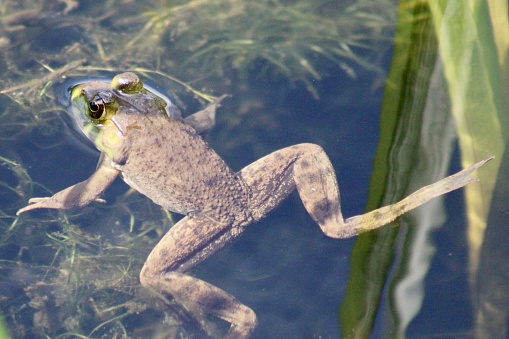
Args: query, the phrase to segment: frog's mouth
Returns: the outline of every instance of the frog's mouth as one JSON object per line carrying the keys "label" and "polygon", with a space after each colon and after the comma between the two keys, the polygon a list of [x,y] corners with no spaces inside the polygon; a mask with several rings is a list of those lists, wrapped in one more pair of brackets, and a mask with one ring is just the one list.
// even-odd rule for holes
{"label": "frog's mouth", "polygon": [[82,112],[79,107],[76,107],[74,101],[70,109],[72,119],[75,130],[79,130],[83,134],[91,141],[94,142],[95,138],[96,138],[99,131],[99,127],[95,123],[90,121]]}
{"label": "frog's mouth", "polygon": [[84,135],[91,141],[95,144],[95,141],[98,135],[100,127],[97,123],[93,121],[87,116],[86,112],[88,112],[88,104],[87,100],[83,97],[81,93],[82,89],[82,85],[76,85],[71,88],[69,88],[71,103],[69,110],[72,121],[73,126],[75,130],[79,130],[81,133],[81,135]]}

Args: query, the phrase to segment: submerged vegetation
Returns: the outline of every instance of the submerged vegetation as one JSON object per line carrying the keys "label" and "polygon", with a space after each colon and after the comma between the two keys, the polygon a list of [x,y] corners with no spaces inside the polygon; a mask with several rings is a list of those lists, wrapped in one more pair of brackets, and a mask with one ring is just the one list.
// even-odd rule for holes
{"label": "submerged vegetation", "polygon": [[[18,338],[38,336],[57,337],[145,337],[159,331],[153,325],[156,319],[165,319],[163,333],[178,333],[176,319],[180,322],[192,321],[167,305],[158,308],[156,299],[150,299],[139,287],[138,275],[145,258],[160,237],[173,223],[170,213],[137,194],[129,192],[106,205],[95,204],[79,211],[43,211],[16,217],[15,213],[32,196],[46,195],[61,187],[44,188],[39,182],[51,182],[55,175],[50,167],[44,166],[44,175],[33,175],[27,168],[36,164],[35,150],[43,150],[48,162],[63,163],[53,151],[68,142],[63,134],[63,123],[57,112],[63,111],[61,93],[54,87],[67,78],[109,76],[120,71],[134,70],[153,80],[162,88],[172,88],[180,106],[197,106],[214,97],[202,93],[247,93],[261,91],[268,82],[282,90],[288,83],[302,85],[314,96],[318,97],[317,82],[332,69],[341,69],[346,76],[355,76],[356,69],[363,67],[375,70],[381,46],[387,46],[395,16],[393,1],[381,0],[316,1],[238,0],[148,1],[109,0],[101,3],[73,0],[41,0],[37,1],[0,1],[0,118],[0,309],[12,335]],[[276,118],[258,113],[245,117],[253,127]],[[247,103],[238,112],[255,110],[260,104]],[[175,83],[175,78],[183,79],[184,86]],[[189,97],[194,95],[200,103],[192,103]],[[235,125],[236,120],[233,116],[226,124]]]}
{"label": "submerged vegetation", "polygon": [[[223,88],[229,85],[232,77],[244,78],[255,75],[273,78],[283,77],[285,82],[303,81],[313,91],[312,80],[320,79],[331,66],[339,66],[353,77],[358,66],[376,68],[373,60],[381,55],[374,53],[376,47],[387,45],[394,17],[392,0],[314,1],[287,1],[265,0],[254,2],[231,0],[157,1],[136,2],[132,1],[109,1],[102,5],[85,2],[47,0],[34,7],[33,1],[8,2],[4,9],[3,31],[5,36],[0,39],[4,63],[13,74],[4,81],[4,90],[13,85],[25,84],[27,89],[34,89],[34,74],[37,79],[48,77],[47,72],[59,67],[74,68],[77,73],[143,68],[159,71],[206,84],[208,79],[212,83]],[[32,82],[23,81],[23,75],[29,75]]]}

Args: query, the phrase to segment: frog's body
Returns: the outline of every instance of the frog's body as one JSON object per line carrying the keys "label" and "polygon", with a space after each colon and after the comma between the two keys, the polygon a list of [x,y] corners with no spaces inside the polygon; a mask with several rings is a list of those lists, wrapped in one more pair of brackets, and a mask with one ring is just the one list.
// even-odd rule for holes
{"label": "frog's body", "polygon": [[72,93],[74,114],[84,114],[84,132],[102,152],[97,171],[88,179],[57,193],[53,197],[30,199],[30,205],[20,210],[18,214],[37,208],[68,208],[85,205],[97,199],[119,174],[125,182],[163,207],[186,216],[164,236],[148,257],[141,273],[141,283],[178,302],[194,314],[208,313],[231,323],[227,338],[247,338],[256,327],[256,315],[252,310],[224,291],[206,282],[185,274],[191,268],[240,235],[249,224],[262,218],[297,188],[306,209],[326,235],[335,238],[347,238],[384,225],[432,198],[475,181],[467,176],[486,161],[481,162],[455,175],[420,190],[396,204],[384,207],[369,213],[344,220],[340,208],[339,192],[333,168],[327,156],[319,146],[311,144],[300,144],[277,151],[253,163],[237,173],[233,172],[198,134],[212,128],[217,103],[183,120],[174,106],[170,108],[156,95],[144,89],[137,76],[131,73],[124,73],[115,77],[112,82],[92,82],[74,87]]}
{"label": "frog's body", "polygon": [[[125,161],[116,161],[112,163],[113,167],[121,172],[126,183],[151,199],[156,203],[172,211],[185,215],[202,212],[219,221],[229,222],[231,218],[230,213],[224,213],[225,209],[232,210],[235,214],[244,215],[247,208],[247,188],[216,153],[209,147],[193,128],[182,121],[168,119],[164,116],[127,115],[124,123],[128,126],[144,126],[140,128],[133,127],[124,137],[124,144],[121,157],[125,157]],[[193,192],[193,196],[190,200],[189,192]],[[147,150],[150,150],[150,156],[147,156]],[[225,191],[227,185],[230,189]]]}

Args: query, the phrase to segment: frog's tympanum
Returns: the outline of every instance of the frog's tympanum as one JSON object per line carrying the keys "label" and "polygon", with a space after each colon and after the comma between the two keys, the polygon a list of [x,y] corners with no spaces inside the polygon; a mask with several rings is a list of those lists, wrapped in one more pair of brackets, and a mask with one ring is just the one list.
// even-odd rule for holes
{"label": "frog's tympanum", "polygon": [[219,318],[231,324],[224,338],[244,338],[250,336],[257,323],[255,312],[219,288],[187,274],[189,270],[241,235],[248,226],[264,217],[296,189],[307,211],[328,237],[343,239],[375,229],[391,222],[401,215],[435,197],[456,189],[476,180],[468,176],[489,159],[480,162],[454,175],[421,189],[399,202],[362,215],[344,219],[340,207],[340,197],[334,169],[322,148],[314,144],[299,144],[272,153],[234,173],[199,135],[214,126],[214,116],[219,100],[203,110],[184,119],[177,108],[144,87],[137,75],[129,72],[115,76],[111,83],[98,81],[77,85],[71,89],[73,114],[85,133],[102,153],[96,171],[86,180],[61,191],[51,197],[30,199],[28,206],[18,211],[18,214],[38,208],[64,209],[83,206],[95,201],[119,175],[129,185],[167,209],[186,216],[169,230],[149,255],[140,275],[141,283],[185,307],[191,314],[208,314]]}

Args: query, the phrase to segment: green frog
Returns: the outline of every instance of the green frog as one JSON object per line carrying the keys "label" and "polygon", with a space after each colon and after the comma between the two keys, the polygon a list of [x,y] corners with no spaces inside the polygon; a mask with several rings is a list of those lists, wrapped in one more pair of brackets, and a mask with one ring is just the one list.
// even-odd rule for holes
{"label": "green frog", "polygon": [[215,112],[223,96],[203,110],[186,118],[182,117],[179,110],[156,93],[145,88],[137,75],[129,72],[115,76],[111,82],[97,81],[77,85],[71,89],[72,111],[76,120],[101,153],[96,171],[86,180],[60,191],[51,197],[29,199],[29,205],[19,210],[17,214],[40,208],[65,209],[80,207],[97,200],[119,175],[127,184],[166,209],[186,216],[167,232],[148,256],[140,275],[141,284],[165,297],[172,298],[192,314],[209,314],[231,324],[224,338],[248,338],[258,324],[255,312],[228,293],[204,281],[187,274],[189,270],[240,236],[249,225],[262,219],[296,189],[307,211],[328,237],[343,239],[386,225],[401,215],[435,197],[461,187],[476,180],[468,176],[490,158],[454,175],[421,189],[399,202],[362,215],[344,219],[341,211],[339,191],[334,169],[322,148],[314,144],[299,144],[279,150],[260,159],[235,174],[201,136],[214,126]]}

